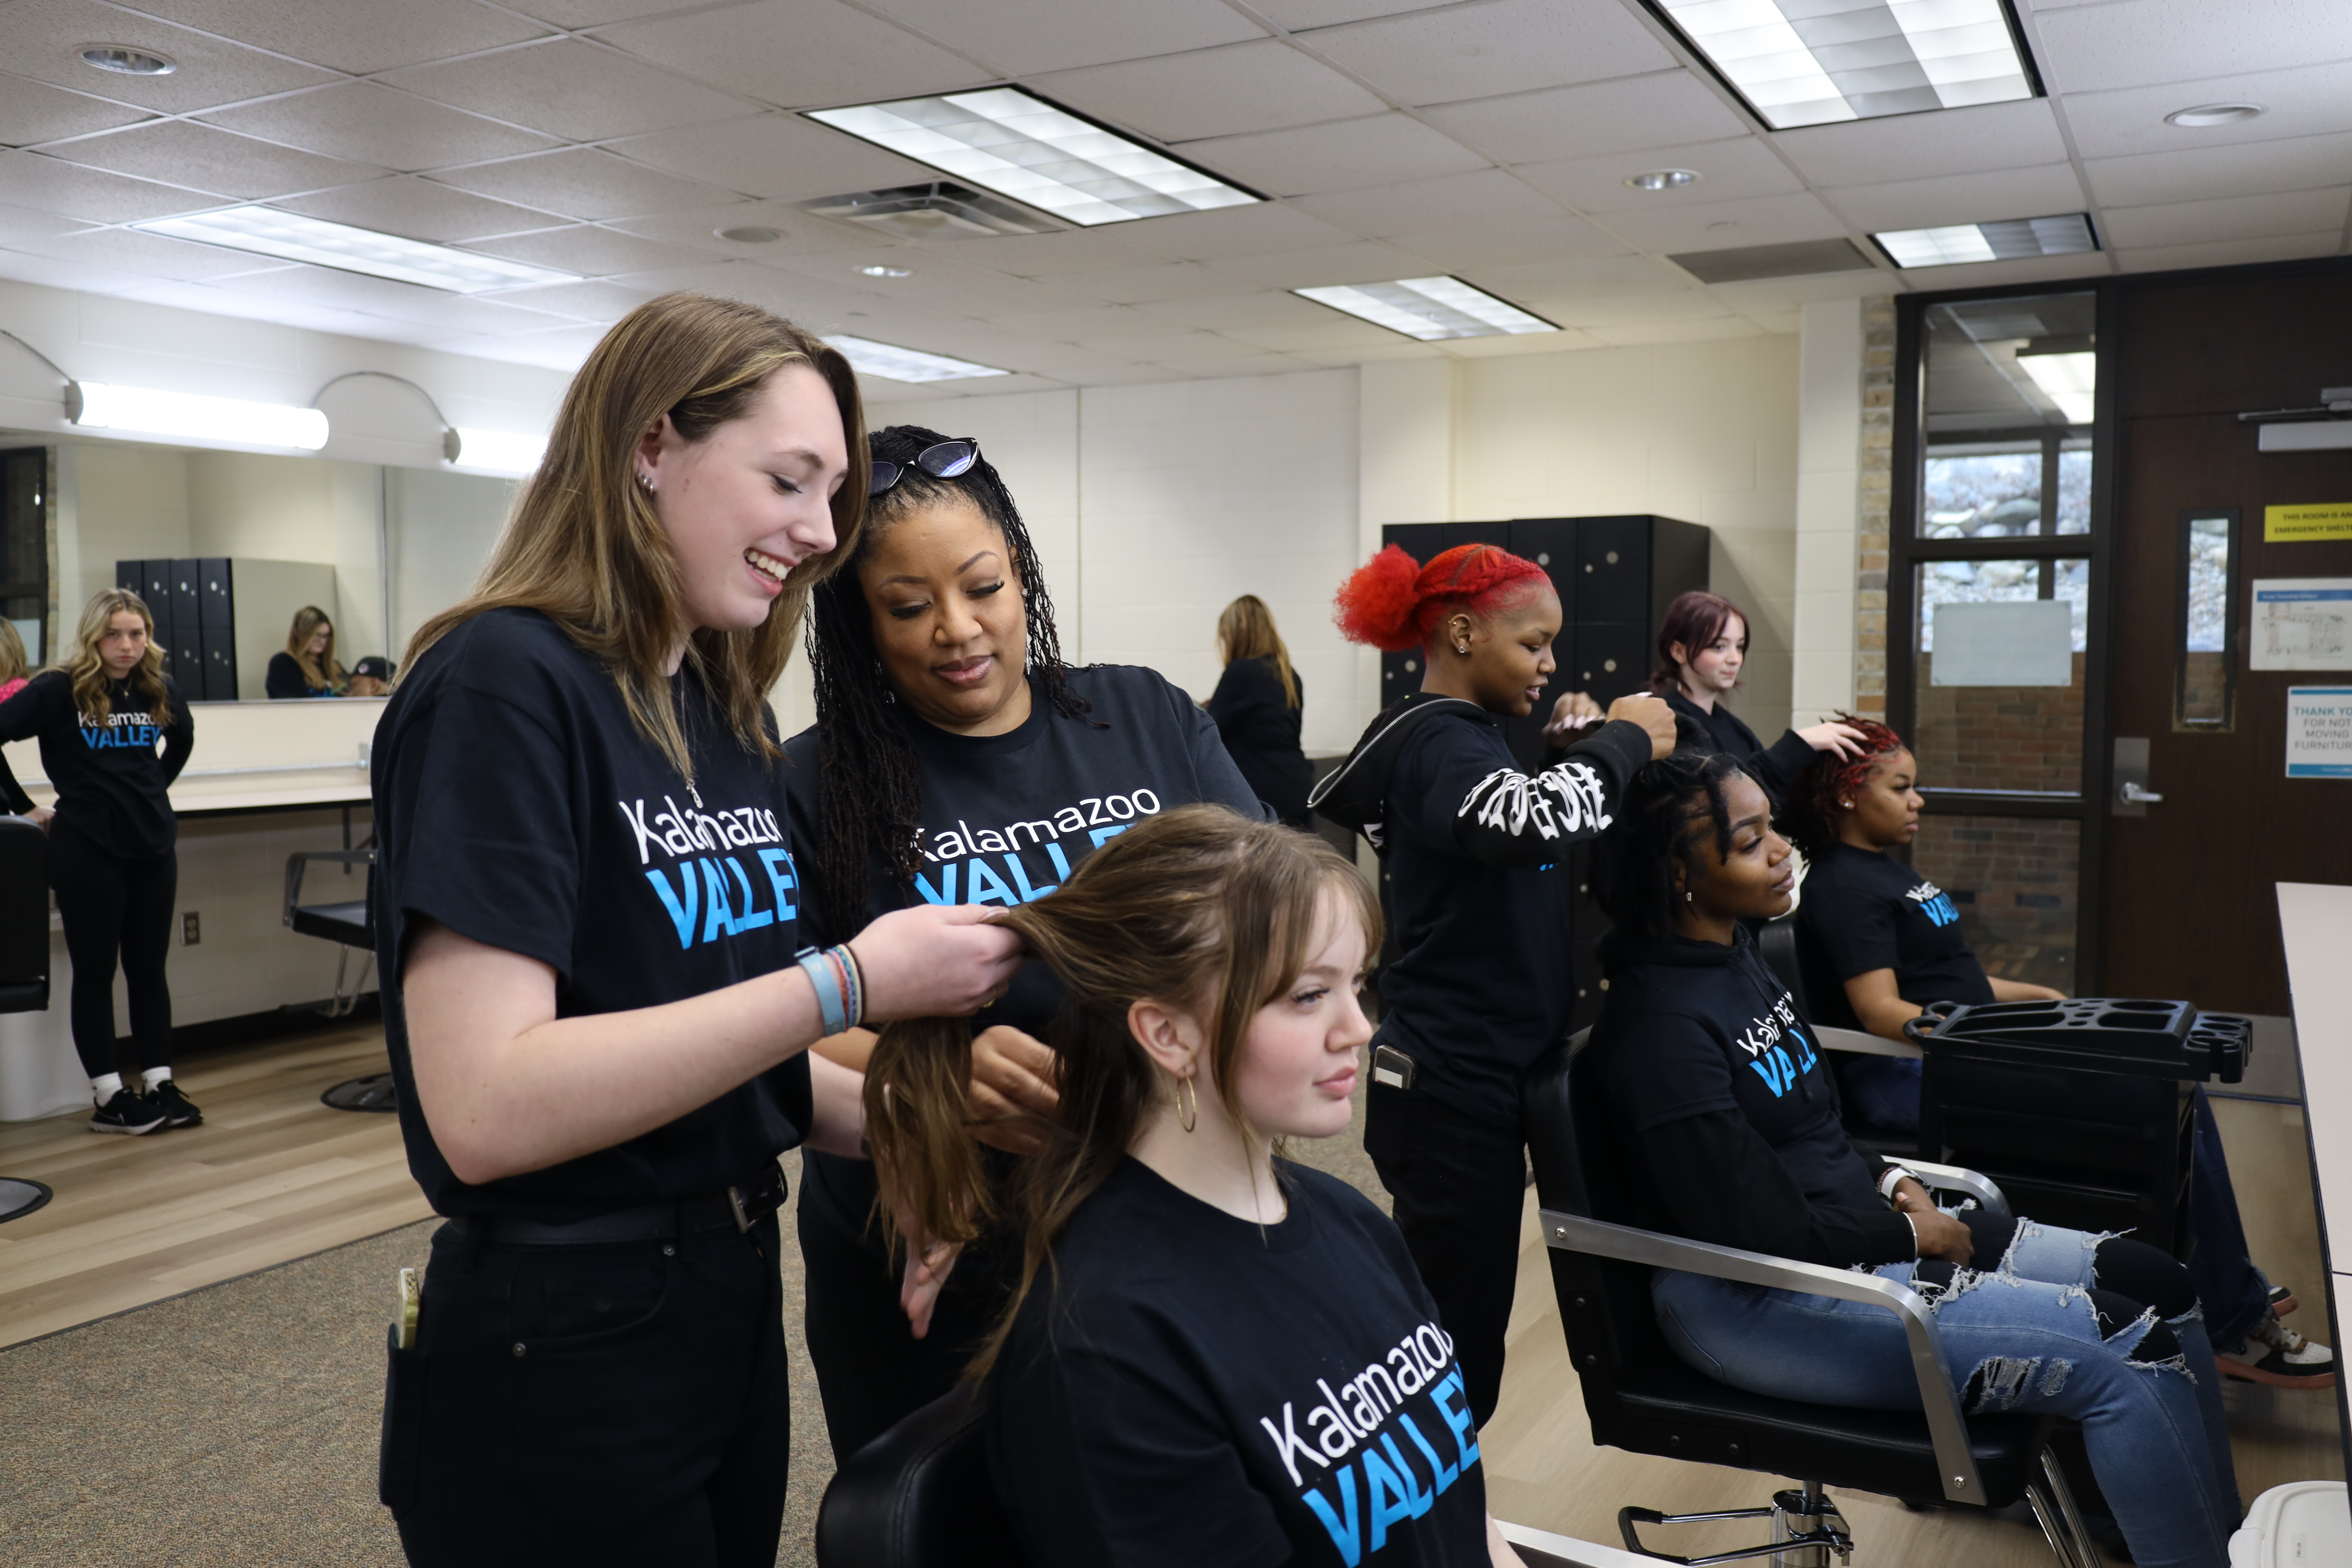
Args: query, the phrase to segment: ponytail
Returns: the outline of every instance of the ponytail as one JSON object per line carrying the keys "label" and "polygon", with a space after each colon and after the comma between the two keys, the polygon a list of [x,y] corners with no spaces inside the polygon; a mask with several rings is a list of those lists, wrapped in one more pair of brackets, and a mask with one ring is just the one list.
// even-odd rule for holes
{"label": "ponytail", "polygon": [[1401,547],[1390,544],[1346,580],[1334,599],[1334,621],[1347,639],[1391,652],[1404,652],[1427,646],[1446,616],[1459,607],[1485,616],[1529,583],[1549,583],[1548,574],[1535,563],[1488,544],[1460,545],[1443,552],[1423,567]]}

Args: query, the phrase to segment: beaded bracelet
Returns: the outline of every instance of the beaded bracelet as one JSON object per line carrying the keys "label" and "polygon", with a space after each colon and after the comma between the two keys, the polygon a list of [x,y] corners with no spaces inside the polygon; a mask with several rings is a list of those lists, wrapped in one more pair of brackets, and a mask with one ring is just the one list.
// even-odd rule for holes
{"label": "beaded bracelet", "polygon": [[849,1026],[858,1026],[864,1020],[864,985],[862,971],[852,950],[845,942],[828,951],[844,971],[846,988],[846,1010]]}

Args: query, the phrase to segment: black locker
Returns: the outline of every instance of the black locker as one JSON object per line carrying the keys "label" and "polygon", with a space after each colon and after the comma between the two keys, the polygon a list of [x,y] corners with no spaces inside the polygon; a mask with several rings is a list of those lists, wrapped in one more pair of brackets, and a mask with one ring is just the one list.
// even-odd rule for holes
{"label": "black locker", "polygon": [[237,699],[237,679],[235,629],[232,626],[202,626],[199,637],[203,655],[201,694],[184,684],[184,693],[193,700],[232,701]]}
{"label": "black locker", "polygon": [[230,629],[234,626],[231,566],[228,558],[202,558],[197,563],[198,621],[203,627]]}
{"label": "black locker", "polygon": [[125,561],[118,560],[115,584],[117,588],[144,596],[145,593],[145,562],[134,560]]}
{"label": "black locker", "polygon": [[172,611],[171,617],[178,636],[184,627],[190,645],[194,646],[196,639],[194,635],[203,623],[200,601],[201,562],[192,557],[173,561],[171,580]]}
{"label": "black locker", "polygon": [[171,607],[172,562],[168,560],[150,560],[139,563],[143,575],[143,584],[140,591],[159,626],[172,619]]}
{"label": "black locker", "polygon": [[205,662],[202,628],[191,621],[185,624],[175,622],[167,647],[166,671],[179,686],[183,697],[189,700],[202,700]]}
{"label": "black locker", "polygon": [[[1582,689],[1604,707],[1622,697],[1648,689],[1648,679],[1656,658],[1651,626],[1645,623],[1580,623],[1573,629],[1572,659],[1563,660],[1562,676],[1574,670],[1574,684],[1566,689]],[[1568,644],[1570,636],[1564,632],[1561,641]]]}

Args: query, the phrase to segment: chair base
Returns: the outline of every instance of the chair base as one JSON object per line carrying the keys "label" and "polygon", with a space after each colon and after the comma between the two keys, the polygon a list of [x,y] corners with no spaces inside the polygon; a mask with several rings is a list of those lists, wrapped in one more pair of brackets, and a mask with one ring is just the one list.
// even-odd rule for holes
{"label": "chair base", "polygon": [[[1676,1515],[1634,1507],[1621,1508],[1617,1520],[1628,1552],[1691,1568],[1769,1556],[1773,1568],[1829,1568],[1832,1553],[1842,1566],[1850,1563],[1854,1543],[1842,1515],[1818,1481],[1808,1481],[1801,1489],[1776,1492],[1769,1507]],[[1686,1557],[1654,1551],[1641,1544],[1636,1524],[1669,1525],[1725,1521],[1733,1519],[1762,1519],[1770,1521],[1771,1539],[1765,1544],[1697,1557]]]}
{"label": "chair base", "polygon": [[370,1112],[394,1112],[399,1108],[394,1077],[389,1072],[346,1081],[331,1087],[321,1095],[321,1104],[341,1110]]}

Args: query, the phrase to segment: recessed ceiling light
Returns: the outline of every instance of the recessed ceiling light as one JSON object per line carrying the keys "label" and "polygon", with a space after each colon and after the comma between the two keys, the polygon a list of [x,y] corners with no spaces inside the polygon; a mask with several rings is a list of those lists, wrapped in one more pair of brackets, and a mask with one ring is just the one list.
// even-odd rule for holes
{"label": "recessed ceiling light", "polygon": [[1696,172],[1685,169],[1665,169],[1641,173],[1628,177],[1622,182],[1627,186],[1645,191],[1654,192],[1687,186],[1701,177]]}
{"label": "recessed ceiling light", "polygon": [[2168,123],[2185,128],[2202,128],[2233,123],[2254,118],[2264,112],[2264,106],[2249,103],[2220,103],[2191,107],[2176,111],[2165,117]]}
{"label": "recessed ceiling light", "polygon": [[898,279],[913,276],[913,269],[905,268],[880,264],[870,264],[858,267],[855,270],[865,276],[876,278]]}
{"label": "recessed ceiling light", "polygon": [[1420,341],[1430,341],[1559,331],[1559,328],[1448,275],[1351,286],[1301,288],[1291,292]]}
{"label": "recessed ceiling light", "polygon": [[2078,213],[2032,218],[1876,233],[1872,237],[1900,268],[1905,268],[2093,252],[2100,248],[2086,215]]}
{"label": "recessed ceiling light", "polygon": [[775,242],[782,237],[781,231],[774,228],[762,226],[735,226],[719,228],[713,231],[715,237],[730,242],[748,244],[764,244]]}
{"label": "recessed ceiling light", "polygon": [[1076,225],[1088,226],[1179,213],[1255,203],[1263,198],[1014,88],[996,89],[808,112],[808,117]]}
{"label": "recessed ceiling light", "polygon": [[841,352],[857,372],[908,383],[921,383],[1008,374],[1004,370],[844,334],[832,334],[825,340]]}
{"label": "recessed ceiling light", "polygon": [[166,237],[467,294],[525,285],[578,281],[576,274],[488,255],[429,244],[257,205],[250,205],[132,224],[132,228]]}
{"label": "recessed ceiling light", "polygon": [[1772,130],[2033,98],[2038,93],[2004,0],[1879,0],[1826,5],[1817,0],[1647,0]]}
{"label": "recessed ceiling light", "polygon": [[156,53],[122,45],[99,44],[82,47],[78,52],[80,58],[93,68],[113,73],[136,76],[161,76],[173,73],[178,68],[176,61]]}

